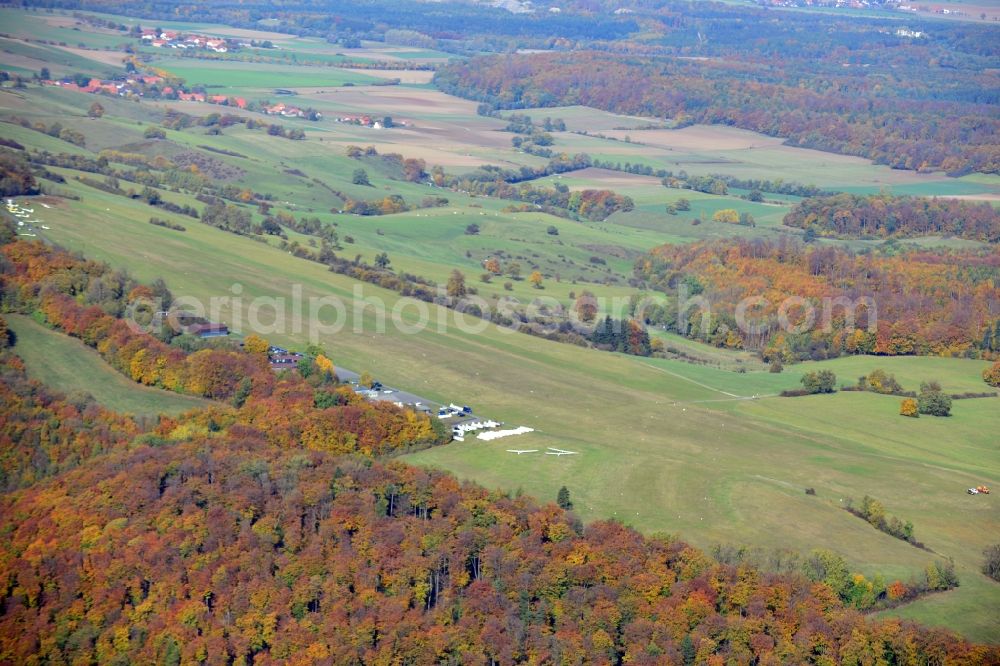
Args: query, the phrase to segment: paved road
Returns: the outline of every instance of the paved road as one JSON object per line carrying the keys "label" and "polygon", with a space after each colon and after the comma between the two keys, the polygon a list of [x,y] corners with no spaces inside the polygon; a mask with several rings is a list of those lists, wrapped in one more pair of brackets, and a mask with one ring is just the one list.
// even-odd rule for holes
{"label": "paved road", "polygon": [[[398,402],[408,406],[424,406],[430,410],[432,417],[436,418],[438,409],[444,405],[401,389],[383,385],[382,389],[368,399],[383,401]],[[357,385],[360,374],[337,365],[336,373],[341,382],[346,382]],[[452,426],[469,421],[476,420],[480,418],[474,414],[468,414],[460,417],[452,417],[444,420],[448,425]]]}

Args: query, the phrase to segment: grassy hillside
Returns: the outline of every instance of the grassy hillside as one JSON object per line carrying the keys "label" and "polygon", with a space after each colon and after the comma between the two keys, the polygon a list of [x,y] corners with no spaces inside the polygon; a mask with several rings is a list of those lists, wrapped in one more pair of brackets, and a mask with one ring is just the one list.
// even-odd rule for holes
{"label": "grassy hillside", "polygon": [[[933,598],[933,607],[921,615],[924,600],[906,610],[929,622],[945,623],[981,640],[995,636],[1000,629],[994,616],[973,611],[979,604],[1000,601],[1000,587],[978,573],[979,554],[1000,526],[995,496],[970,498],[963,491],[973,483],[999,484],[1000,466],[990,449],[1000,416],[993,399],[960,402],[947,422],[928,417],[902,423],[896,400],[864,393],[794,399],[770,398],[753,401],[733,399],[795,387],[805,364],[778,375],[760,372],[741,374],[673,361],[640,359],[581,349],[484,326],[479,334],[458,331],[452,312],[430,307],[430,328],[409,336],[389,325],[385,335],[375,335],[373,308],[355,311],[354,282],[264,245],[194,223],[183,234],[145,224],[133,203],[104,202],[94,195],[53,217],[51,237],[58,242],[126,268],[145,280],[165,276],[176,293],[202,298],[230,296],[230,280],[242,286],[240,309],[223,309],[223,318],[233,323],[255,296],[288,296],[297,284],[306,298],[333,295],[346,303],[345,328],[322,339],[337,363],[364,371],[437,400],[463,402],[510,424],[531,426],[539,432],[512,440],[456,443],[409,457],[413,462],[441,467],[486,484],[553,499],[560,485],[568,485],[584,518],[612,515],[643,529],[680,532],[702,546],[722,541],[808,549],[825,546],[845,553],[860,570],[907,578],[918,573],[933,555],[886,536],[841,509],[840,499],[871,494],[884,500],[890,512],[914,520],[918,536],[939,554],[954,557],[963,583],[959,589]],[[976,388],[982,363],[947,359],[850,359],[825,362],[847,380],[879,366],[894,372],[905,387],[924,377],[940,379],[948,388]],[[285,333],[269,334],[274,341],[303,346],[308,335],[294,332],[295,316],[287,302]],[[580,452],[578,456],[513,455],[505,449],[552,447]],[[362,294],[382,299],[389,311],[399,302],[395,295],[365,284]],[[402,317],[412,324],[416,311],[407,308]],[[805,496],[805,487],[816,487],[817,497]]]}
{"label": "grassy hillside", "polygon": [[[39,236],[127,270],[144,282],[162,276],[176,295],[218,301],[218,318],[247,333],[249,305],[258,297],[274,297],[260,318],[264,335],[274,342],[300,348],[310,341],[308,298],[335,297],[344,305],[340,329],[318,336],[335,362],[438,401],[468,403],[487,416],[537,429],[529,435],[486,443],[473,439],[406,457],[414,463],[440,467],[488,486],[523,490],[547,501],[565,484],[585,520],[613,516],[644,530],[676,532],[702,547],[720,542],[841,551],[859,571],[909,579],[936,556],[954,557],[962,586],[903,608],[895,613],[953,627],[978,640],[998,640],[1000,585],[979,574],[980,552],[1000,534],[998,495],[970,497],[963,490],[973,484],[1000,485],[995,433],[1000,431],[1000,398],[959,401],[949,419],[899,417],[897,398],[851,393],[790,399],[771,396],[797,386],[803,372],[828,367],[846,384],[878,367],[893,373],[907,390],[933,378],[951,392],[983,390],[981,362],[957,359],[856,357],[792,366],[775,375],[747,355],[704,347],[664,334],[664,340],[707,365],[603,353],[516,334],[431,305],[425,308],[427,325],[415,333],[375,326],[376,307],[359,299],[376,299],[408,324],[416,323],[422,309],[386,290],[353,281],[278,249],[276,237],[243,238],[74,181],[80,172],[55,168],[68,182],[47,187],[82,199],[48,197],[49,208],[35,207]],[[3,134],[33,148],[94,155],[104,147],[164,156],[192,150],[243,171],[238,184],[273,195],[273,208],[336,225],[345,258],[388,252],[393,268],[441,281],[456,267],[484,294],[507,293],[526,303],[541,295],[569,304],[571,291],[626,298],[634,256],[662,242],[779,234],[783,208],[664,188],[654,179],[598,171],[549,179],[575,187],[610,187],[634,197],[638,210],[599,223],[570,221],[540,213],[505,213],[510,203],[403,182],[377,163],[346,158],[346,145],[372,145],[460,173],[484,164],[539,166],[546,160],[514,151],[502,120],[476,116],[475,105],[420,86],[336,87],[342,72],[314,67],[284,85],[301,87],[294,103],[320,109],[328,119],[317,123],[282,119],[283,125],[305,129],[308,140],[294,142],[235,126],[211,136],[202,126],[168,133],[164,141],[144,141],[143,130],[171,106],[199,116],[222,110],[209,105],[100,99],[107,112],[99,121],[85,117],[93,96],[33,87],[0,93],[0,117],[14,114],[79,130],[88,137],[85,150],[38,132],[4,123]],[[780,146],[780,142],[728,129],[699,127],[691,134],[629,129],[630,142],[557,132],[555,149],[697,173],[723,172],[742,177],[783,177],[827,186],[873,190],[885,184],[921,192],[992,194],[997,178],[948,179],[941,175],[896,172],[858,160]],[[20,351],[34,374],[65,390],[86,389],[108,405],[138,412],[179,411],[199,403],[176,396],[142,391],[74,342],[15,316]],[[842,499],[867,494],[880,498],[891,513],[913,521],[917,535],[934,553],[922,551],[879,532],[842,510]],[[177,63],[207,82],[260,96],[291,68],[260,69],[191,60]],[[332,189],[369,200],[398,193],[414,204],[427,195],[448,196],[449,205],[383,217],[344,216]],[[533,289],[526,280],[478,282],[482,259],[501,253],[545,274],[544,289]],[[412,122],[409,128],[380,131],[332,122],[338,112],[389,115]],[[690,217],[731,206],[754,213],[756,229],[708,222],[693,227]],[[692,213],[668,217],[663,206],[681,196],[692,199]],[[636,120],[596,115],[593,129],[609,131]],[[71,31],[36,15],[19,16],[26,24],[41,21],[49,35]],[[192,195],[161,190],[161,197],[177,203],[203,207]],[[587,109],[564,114],[572,129],[586,129]],[[153,214],[186,226],[184,233],[149,224]],[[353,185],[352,171],[363,165],[373,186]],[[327,305],[315,320],[329,326],[338,313]],[[573,457],[544,455],[547,446],[574,451]],[[306,302],[299,312],[289,300],[298,289]],[[269,328],[275,306],[285,315],[283,323]],[[313,39],[303,44],[303,52],[327,48]],[[289,232],[289,239],[305,245],[316,239]],[[539,449],[538,453],[516,456],[511,449]],[[474,221],[480,234],[465,233]]]}
{"label": "grassy hillside", "polygon": [[142,415],[177,414],[205,406],[208,402],[200,398],[185,396],[137,384],[108,366],[98,354],[79,341],[45,327],[27,317],[16,315],[6,315],[7,323],[17,336],[15,351],[24,360],[29,376],[67,394],[89,393],[102,405],[120,412]]}

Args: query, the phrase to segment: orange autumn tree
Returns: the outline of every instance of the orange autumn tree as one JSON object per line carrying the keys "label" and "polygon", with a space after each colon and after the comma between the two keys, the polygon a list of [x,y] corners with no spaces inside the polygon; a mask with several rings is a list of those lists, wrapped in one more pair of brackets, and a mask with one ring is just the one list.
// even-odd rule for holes
{"label": "orange autumn tree", "polygon": [[996,361],[989,367],[983,370],[983,378],[985,382],[991,386],[1000,387],[1000,361]]}

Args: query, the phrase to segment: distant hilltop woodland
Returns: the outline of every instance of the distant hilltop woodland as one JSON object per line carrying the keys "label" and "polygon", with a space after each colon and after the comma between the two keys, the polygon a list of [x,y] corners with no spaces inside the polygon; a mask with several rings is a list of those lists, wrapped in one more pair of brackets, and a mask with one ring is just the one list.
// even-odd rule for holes
{"label": "distant hilltop woodland", "polygon": [[[344,46],[347,53],[363,39],[382,41],[390,30],[394,41],[466,55],[527,50],[548,52],[489,56],[448,65],[436,76],[436,84],[446,91],[506,108],[585,104],[609,111],[669,119],[678,126],[693,123],[722,123],[786,138],[794,145],[865,157],[898,168],[945,171],[954,176],[972,172],[1000,173],[1000,85],[995,64],[999,48],[994,26],[981,22],[932,22],[907,15],[905,30],[897,18],[869,18],[686,2],[567,3],[554,5],[561,11],[514,12],[478,4],[406,3],[377,0],[353,3],[319,2],[304,8],[294,2],[224,5],[171,2],[127,3],[99,0],[95,2],[29,2],[33,5],[129,13],[140,18],[223,22],[232,25],[321,37]],[[643,85],[621,86],[620,81],[642,81]]]}

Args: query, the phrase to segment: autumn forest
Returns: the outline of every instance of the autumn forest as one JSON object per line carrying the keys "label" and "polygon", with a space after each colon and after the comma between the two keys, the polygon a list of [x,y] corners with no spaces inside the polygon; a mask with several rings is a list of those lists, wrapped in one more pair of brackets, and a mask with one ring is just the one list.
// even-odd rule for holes
{"label": "autumn forest", "polygon": [[379,665],[1000,666],[1000,15],[993,2],[904,3],[893,0],[437,0],[240,0],[25,0],[0,6],[0,665]]}

